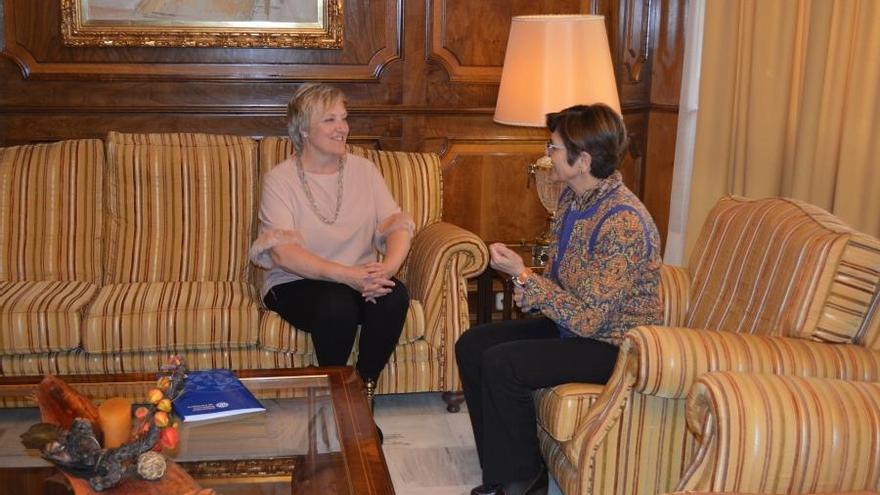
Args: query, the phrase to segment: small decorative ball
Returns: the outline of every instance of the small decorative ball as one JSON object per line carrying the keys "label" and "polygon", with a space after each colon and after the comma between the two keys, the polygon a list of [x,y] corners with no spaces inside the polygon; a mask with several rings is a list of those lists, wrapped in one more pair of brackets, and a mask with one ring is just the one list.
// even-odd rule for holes
{"label": "small decorative ball", "polygon": [[158,480],[164,475],[166,468],[166,460],[160,453],[153,451],[149,451],[142,454],[138,457],[137,470],[138,474],[143,478],[147,480]]}

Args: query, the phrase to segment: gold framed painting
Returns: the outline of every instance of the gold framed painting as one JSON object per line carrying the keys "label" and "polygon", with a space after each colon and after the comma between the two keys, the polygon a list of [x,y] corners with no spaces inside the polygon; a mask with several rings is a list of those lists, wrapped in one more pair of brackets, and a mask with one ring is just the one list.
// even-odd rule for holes
{"label": "gold framed painting", "polygon": [[71,46],[215,47],[286,47],[320,49],[342,49],[343,35],[343,0],[61,0],[61,28],[64,45]]}

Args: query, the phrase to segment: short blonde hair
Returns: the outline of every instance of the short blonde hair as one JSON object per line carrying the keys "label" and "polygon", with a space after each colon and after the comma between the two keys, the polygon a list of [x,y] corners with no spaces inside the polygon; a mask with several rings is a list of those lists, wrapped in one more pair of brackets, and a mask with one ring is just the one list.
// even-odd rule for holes
{"label": "short blonde hair", "polygon": [[304,134],[308,129],[313,115],[326,109],[341,100],[343,104],[347,103],[344,93],[336,87],[322,83],[307,83],[300,87],[288,102],[287,113],[287,128],[295,153],[300,154],[304,146]]}

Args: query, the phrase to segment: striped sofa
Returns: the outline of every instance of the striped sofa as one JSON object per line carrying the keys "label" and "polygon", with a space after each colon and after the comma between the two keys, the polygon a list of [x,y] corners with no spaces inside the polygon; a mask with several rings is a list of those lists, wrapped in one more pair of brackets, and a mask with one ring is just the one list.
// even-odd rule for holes
{"label": "striped sofa", "polygon": [[[157,370],[169,353],[183,354],[192,368],[222,367],[247,369],[317,365],[308,335],[299,331],[262,307],[258,290],[260,273],[248,262],[247,251],[256,233],[260,175],[289,152],[287,139],[198,134],[125,134],[112,132],[103,140],[75,140],[0,149],[0,377],[54,374],[96,374]],[[380,393],[454,390],[459,388],[452,344],[469,325],[466,281],[484,270],[489,259],[485,246],[474,234],[442,221],[440,161],[435,154],[373,151],[352,146],[351,150],[376,162],[399,203],[415,220],[417,227],[410,255],[399,276],[409,287],[412,301],[403,335],[379,384]]]}
{"label": "striped sofa", "polygon": [[[816,207],[793,200],[728,197],[720,200],[708,217],[687,268],[663,266],[661,276],[661,294],[665,308],[665,325],[636,327],[626,334],[613,375],[605,386],[572,383],[540,390],[535,394],[541,450],[549,468],[565,495],[652,495],[674,491],[694,455],[698,436],[686,427],[687,397],[694,383],[706,373],[726,371],[768,373],[843,380],[880,381],[880,241],[851,230],[833,216]],[[736,429],[739,424],[724,424],[723,428]],[[686,485],[691,491],[701,487]]]}

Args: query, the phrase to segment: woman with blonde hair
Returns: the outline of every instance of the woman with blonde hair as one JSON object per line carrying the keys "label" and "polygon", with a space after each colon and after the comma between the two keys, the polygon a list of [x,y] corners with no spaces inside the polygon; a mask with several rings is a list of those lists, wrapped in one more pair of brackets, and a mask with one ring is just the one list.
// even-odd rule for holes
{"label": "woman with blonde hair", "polygon": [[[398,341],[409,305],[408,290],[394,276],[408,255],[414,222],[397,206],[375,164],[366,159],[348,153],[346,146],[349,131],[345,96],[338,88],[324,84],[304,84],[292,97],[288,106],[287,125],[294,153],[263,176],[259,213],[259,235],[251,248],[251,261],[266,270],[262,290],[263,302],[290,324],[311,334],[318,362],[322,366],[345,365],[352,350],[359,325],[361,330],[356,368],[371,392]],[[384,255],[379,262],[377,253]]]}

